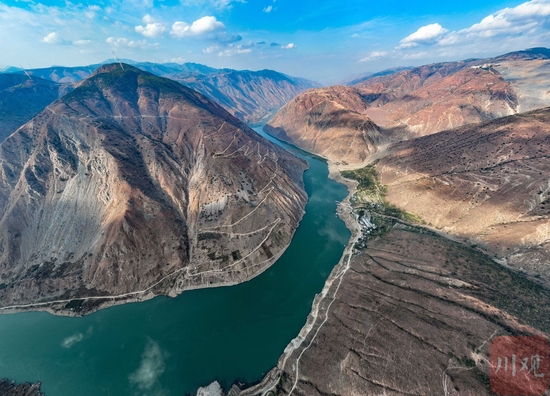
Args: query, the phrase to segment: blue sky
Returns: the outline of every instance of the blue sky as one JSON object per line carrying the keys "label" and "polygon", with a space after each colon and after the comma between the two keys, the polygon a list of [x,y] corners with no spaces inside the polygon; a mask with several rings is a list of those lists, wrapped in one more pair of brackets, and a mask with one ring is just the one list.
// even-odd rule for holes
{"label": "blue sky", "polygon": [[227,67],[239,69],[259,69],[268,68],[326,83],[334,83],[351,76],[398,66],[423,64],[431,62],[490,56],[536,46],[550,46],[550,0],[513,1],[477,0],[446,1],[352,0],[143,0],[72,2],[57,0],[47,1],[9,0],[0,2],[0,67],[15,65],[32,68],[59,65],[75,66],[100,62],[112,57],[112,50],[121,58],[158,62],[196,62],[215,67]]}

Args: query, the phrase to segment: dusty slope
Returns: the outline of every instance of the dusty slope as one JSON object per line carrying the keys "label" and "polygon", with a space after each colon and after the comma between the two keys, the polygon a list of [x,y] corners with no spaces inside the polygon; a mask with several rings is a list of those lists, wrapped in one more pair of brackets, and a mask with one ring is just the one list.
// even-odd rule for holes
{"label": "dusty slope", "polygon": [[511,86],[516,93],[518,101],[518,112],[524,112],[548,106],[550,103],[550,60],[542,59],[534,59],[530,60],[521,59],[517,60],[505,60],[493,66]]}
{"label": "dusty slope", "polygon": [[[383,237],[371,242],[366,250],[354,256],[347,271],[333,282],[320,306],[316,320],[311,315],[301,334],[306,338],[299,344],[291,344],[279,362],[278,368],[269,375],[274,381],[266,381],[264,390],[272,386],[272,395],[316,396],[327,395],[411,395],[426,396],[457,395],[493,395],[488,386],[490,340],[498,335],[525,334],[549,335],[550,325],[548,321],[548,291],[501,267],[482,255],[468,248],[414,228],[399,226]],[[342,274],[342,267],[335,270],[332,277]],[[244,395],[258,394],[250,389]]]}
{"label": "dusty slope", "polygon": [[0,74],[0,143],[18,128],[27,122],[34,116],[45,108],[49,104],[60,97],[66,91],[68,87],[46,80],[35,77],[31,79],[24,75],[14,74]]}
{"label": "dusty slope", "polygon": [[376,151],[376,145],[380,142],[381,136],[377,126],[364,114],[367,104],[358,91],[350,87],[336,86],[332,87],[311,90],[299,95],[287,104],[265,125],[264,130],[268,133],[282,140],[294,144],[303,149],[332,160],[354,164],[363,162],[368,155]]}
{"label": "dusty slope", "polygon": [[550,184],[548,178],[550,171],[550,108],[508,117],[478,125],[452,130],[402,143],[392,148],[393,153],[378,163],[377,168],[380,174],[382,183],[388,185],[388,200],[406,211],[419,215],[426,221],[447,232],[471,238],[487,246],[493,251],[506,258],[509,264],[550,279]]}
{"label": "dusty slope", "polygon": [[145,298],[160,293],[177,293],[185,289],[240,282],[257,274],[269,266],[287,246],[301,218],[306,198],[302,182],[304,163],[259,136],[219,106],[197,93],[173,81],[161,78],[126,65],[123,72],[118,65],[105,66],[75,90],[50,106],[0,145],[0,300],[3,306],[26,304],[47,300],[64,300],[55,308],[87,312],[104,303],[113,303],[115,299],[68,300],[92,296],[121,295],[120,300]]}
{"label": "dusty slope", "polygon": [[457,62],[438,63],[418,67],[385,76],[374,77],[363,80],[355,85],[371,102],[367,113],[375,123],[386,128],[397,128],[396,138],[400,139],[410,136],[421,136],[464,125],[493,119],[550,105],[550,98],[547,91],[550,78],[550,70],[547,65],[550,58],[550,50],[546,48],[533,48],[522,51],[518,51],[487,59],[474,59]]}

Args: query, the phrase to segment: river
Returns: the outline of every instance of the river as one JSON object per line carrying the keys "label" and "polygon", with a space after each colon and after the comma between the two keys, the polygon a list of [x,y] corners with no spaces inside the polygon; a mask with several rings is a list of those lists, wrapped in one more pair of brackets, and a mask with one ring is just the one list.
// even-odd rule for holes
{"label": "river", "polygon": [[[309,197],[306,212],[288,249],[272,267],[252,280],[236,286],[187,291],[176,298],[160,297],[141,303],[131,303],[105,309],[82,318],[58,317],[42,312],[34,312],[0,315],[0,377],[29,382],[41,381],[45,396],[147,395],[152,396],[181,396],[195,393],[197,388],[218,380],[226,390],[234,381],[251,382],[260,380],[267,371],[274,367],[287,344],[299,333],[310,311],[315,294],[320,292],[330,272],[339,260],[351,234],[336,214],[337,203],[347,195],[346,187],[328,179],[328,165],[320,159],[286,146],[309,162],[310,168],[304,175],[305,187]],[[259,127],[253,129],[265,136]]]}

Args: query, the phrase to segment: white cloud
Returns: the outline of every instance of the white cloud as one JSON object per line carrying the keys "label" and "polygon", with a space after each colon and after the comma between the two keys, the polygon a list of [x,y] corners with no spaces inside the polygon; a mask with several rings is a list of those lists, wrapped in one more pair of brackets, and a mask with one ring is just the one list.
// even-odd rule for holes
{"label": "white cloud", "polygon": [[427,57],[429,55],[428,52],[416,52],[418,53],[413,53],[407,54],[403,56],[403,59],[414,60],[423,59]]}
{"label": "white cloud", "polygon": [[83,46],[87,45],[91,43],[91,40],[87,40],[83,39],[81,40],[77,40],[73,42],[73,44],[79,46]]}
{"label": "white cloud", "polygon": [[448,30],[444,28],[438,23],[435,23],[424,26],[420,28],[415,32],[406,37],[400,41],[399,49],[415,47],[421,44],[432,44],[434,43],[448,32]]}
{"label": "white cloud", "polygon": [[64,339],[61,344],[62,347],[67,349],[80,342],[86,338],[90,337],[92,335],[93,329],[91,326],[86,332],[85,334],[81,333],[76,333]]}
{"label": "white cloud", "polygon": [[146,24],[145,26],[139,25],[135,27],[135,31],[147,37],[152,38],[160,37],[166,29],[164,25],[159,22],[157,22],[148,14],[143,17],[142,21]]}
{"label": "white cloud", "polygon": [[219,9],[223,9],[232,8],[233,3],[245,3],[247,0],[180,0],[182,4],[189,6],[205,5],[209,5]]}
{"label": "white cloud", "polygon": [[155,388],[160,386],[158,379],[163,372],[165,371],[164,354],[157,343],[151,340],[149,340],[144,352],[143,352],[139,368],[129,376],[129,380],[132,385],[136,386],[143,391],[150,391]]}
{"label": "white cloud", "polygon": [[[463,54],[469,56],[477,53],[482,54],[488,52],[494,53],[497,48],[503,53],[509,51],[547,44],[548,29],[550,25],[550,0],[531,0],[514,7],[507,7],[485,17],[481,21],[461,30],[449,32],[437,23],[422,27],[416,32],[401,40],[398,50],[408,49],[424,45],[437,45],[440,49],[439,56],[455,57]],[[405,55],[407,59],[420,59],[424,57],[423,53]]]}
{"label": "white cloud", "polygon": [[64,44],[65,42],[58,33],[54,32],[51,32],[43,38],[42,39],[41,41],[48,44],[57,45]]}
{"label": "white cloud", "polygon": [[530,33],[534,33],[536,29],[547,26],[550,20],[550,0],[533,0],[521,4],[513,8],[508,7],[500,10],[493,14],[489,15],[470,27],[457,32],[453,32],[447,37],[438,43],[442,45],[451,45],[470,40],[474,38],[488,38],[498,36],[526,35]]}
{"label": "white cloud", "polygon": [[175,63],[182,64],[186,62],[186,59],[182,57],[178,57],[174,58],[171,58],[169,62]]}
{"label": "white cloud", "polygon": [[231,47],[218,53],[218,56],[224,57],[228,57],[236,55],[248,54],[252,52],[251,48],[244,46],[240,45],[236,47]]}
{"label": "white cloud", "polygon": [[374,60],[382,58],[388,55],[388,52],[384,51],[373,51],[367,56],[359,60],[359,62],[365,62]]}
{"label": "white cloud", "polygon": [[293,43],[290,43],[288,44],[280,47],[283,49],[294,49],[298,47]]}
{"label": "white cloud", "polygon": [[205,54],[211,54],[216,52],[221,48],[217,45],[212,45],[204,49],[203,50],[202,52]]}
{"label": "white cloud", "polygon": [[148,43],[147,40],[129,40],[125,38],[108,37],[105,41],[109,44],[115,47],[139,48],[142,49],[150,49],[159,48],[159,45],[156,43]]}
{"label": "white cloud", "polygon": [[268,6],[263,9],[263,10],[265,13],[269,13],[273,10],[273,6],[271,5]]}
{"label": "white cloud", "polygon": [[171,30],[170,35],[174,37],[181,38],[189,36],[198,36],[213,32],[219,30],[224,30],[225,26],[222,22],[218,21],[215,16],[205,16],[195,21],[190,25],[185,22],[178,21],[173,24]]}
{"label": "white cloud", "polygon": [[78,333],[64,339],[61,345],[62,345],[63,348],[70,348],[75,344],[83,340],[84,339],[84,335],[82,333]]}

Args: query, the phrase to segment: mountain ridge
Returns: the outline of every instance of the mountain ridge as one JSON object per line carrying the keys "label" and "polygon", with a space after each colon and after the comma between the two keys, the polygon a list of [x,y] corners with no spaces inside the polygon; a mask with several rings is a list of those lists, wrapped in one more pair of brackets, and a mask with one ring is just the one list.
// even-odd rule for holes
{"label": "mountain ridge", "polygon": [[[173,79],[198,91],[221,104],[231,113],[247,123],[257,123],[267,118],[298,93],[319,84],[302,78],[288,76],[279,72],[267,69],[255,71],[248,70],[218,69],[192,62],[182,64],[172,63],[161,64],[150,62],[132,62],[133,66],[157,75]],[[9,72],[22,74],[27,71],[30,75],[62,83],[76,83],[92,74],[94,70],[102,66],[102,64],[74,67],[55,66],[48,68],[22,70],[15,68],[8,68]],[[114,64],[119,62],[110,62]]]}

